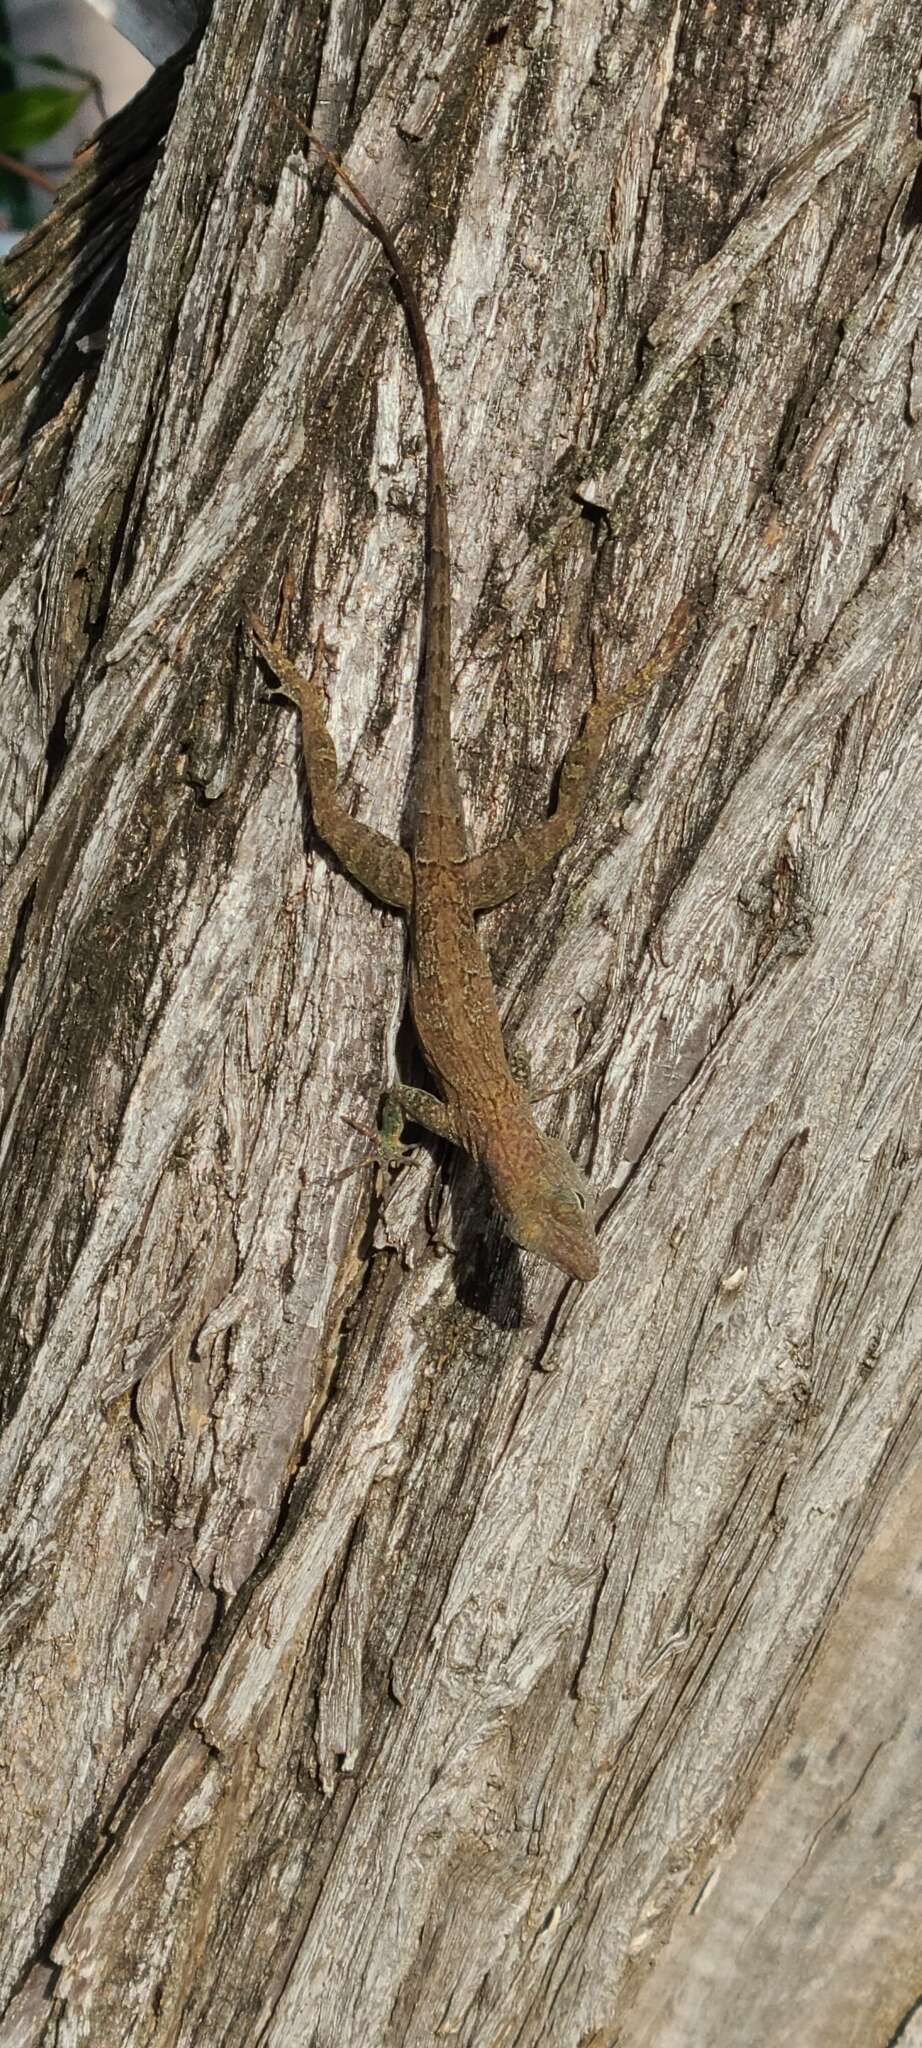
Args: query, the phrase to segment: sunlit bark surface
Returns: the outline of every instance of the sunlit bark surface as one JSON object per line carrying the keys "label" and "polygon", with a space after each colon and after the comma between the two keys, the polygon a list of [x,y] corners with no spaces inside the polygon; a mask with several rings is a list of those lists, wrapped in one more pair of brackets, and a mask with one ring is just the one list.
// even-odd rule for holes
{"label": "sunlit bark surface", "polygon": [[[917,7],[568,1],[565,6],[335,0],[321,22],[281,1],[220,0],[196,55],[165,68],[83,159],[47,224],[8,268],[11,327],[0,356],[0,541],[3,1169],[0,1184],[0,2048],[421,2048],[444,2038],[467,2048],[672,2048],[672,2035],[629,2033],[671,1931],[730,1847],[795,1720],[852,1574],[918,1449],[922,880],[919,408],[922,396]],[[589,696],[645,658],[683,594],[700,602],[699,632],[673,672],[619,720],[579,838],[549,877],[484,924],[509,1033],[528,1048],[541,1115],[586,1165],[599,1198],[601,1276],[581,1291],[504,1241],[476,1167],[434,1146],[386,1194],[361,1162],[389,1072],[406,1069],[403,926],[351,886],[313,837],[293,713],[270,697],[240,621],[256,606],[303,661],[326,634],[330,712],[350,802],[380,828],[405,832],[422,566],[422,421],[412,356],[378,249],[299,147],[281,101],[309,116],[368,188],[419,281],[442,392],[455,558],[457,751],[476,846],[540,815]],[[743,2039],[728,1999],[710,2048]],[[868,1942],[869,2013],[887,1957]],[[846,2040],[811,2020],[797,2048]],[[827,1948],[850,1933],[830,1907]]]}

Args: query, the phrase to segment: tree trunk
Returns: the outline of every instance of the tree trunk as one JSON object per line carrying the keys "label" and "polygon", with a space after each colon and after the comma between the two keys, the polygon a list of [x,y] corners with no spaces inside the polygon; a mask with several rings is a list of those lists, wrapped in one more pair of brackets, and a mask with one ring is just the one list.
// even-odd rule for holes
{"label": "tree trunk", "polygon": [[[678,1909],[697,1895],[792,1723],[847,1580],[918,1447],[922,786],[918,725],[920,274],[916,5],[614,6],[333,2],[325,20],[222,0],[193,60],[168,65],[100,137],[11,271],[3,375],[3,1015],[2,1863],[0,2046],[300,2048],[631,2043],[630,2008]],[[298,145],[286,105],[311,116],[393,227],[422,293],[442,395],[455,553],[457,752],[476,846],[540,814],[591,692],[646,657],[683,593],[701,604],[698,638],[670,675],[624,708],[578,840],[549,877],[484,923],[505,1019],[530,1052],[540,1115],[587,1165],[600,1200],[600,1278],[580,1290],[507,1244],[476,1167],[435,1145],[386,1192],[359,1165],[394,1061],[403,1069],[403,924],[354,889],[312,834],[294,715],[269,696],[240,618],[255,607],[306,663],[321,631],[335,653],[324,678],[349,801],[370,823],[401,830],[410,762],[422,563],[422,420],[413,360],[379,249]]]}

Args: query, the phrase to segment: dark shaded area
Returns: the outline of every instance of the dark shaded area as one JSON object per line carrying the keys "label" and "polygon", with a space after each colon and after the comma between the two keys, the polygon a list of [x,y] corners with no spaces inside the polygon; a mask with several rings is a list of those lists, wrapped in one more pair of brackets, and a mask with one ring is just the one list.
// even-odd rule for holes
{"label": "dark shaded area", "polygon": [[[72,387],[100,357],[105,331],[123,280],[131,239],[174,112],[185,69],[196,51],[197,36],[172,60],[157,70],[137,95],[102,127],[76,160],[75,168],[45,219],[20,241],[4,266],[4,299],[9,328],[0,350],[0,403],[12,399],[25,379],[34,386],[22,413],[22,446],[26,446],[40,429],[59,414]],[[42,317],[42,293],[65,277],[66,287],[47,322]]]}
{"label": "dark shaded area", "polygon": [[922,224],[922,160],[918,166],[901,217],[900,226],[902,233],[908,233]]}

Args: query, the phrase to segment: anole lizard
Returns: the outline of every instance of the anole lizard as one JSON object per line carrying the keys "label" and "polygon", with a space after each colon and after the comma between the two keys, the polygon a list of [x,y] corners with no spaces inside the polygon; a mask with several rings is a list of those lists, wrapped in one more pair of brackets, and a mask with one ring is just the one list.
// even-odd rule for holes
{"label": "anole lizard", "polygon": [[617,707],[666,668],[688,634],[694,609],[680,604],[651,660],[624,691],[596,695],[562,766],[554,814],[478,855],[470,855],[451,735],[450,557],[445,474],[437,385],[418,296],[387,227],[342,165],[309,129],[302,129],[356,203],[386,254],[401,298],[420,377],[427,448],[426,537],[420,739],[415,772],[415,827],[410,851],[348,814],[337,795],[338,768],[317,671],[303,676],[258,618],[250,620],[256,643],[283,691],[300,707],[304,756],[315,828],[349,875],[377,899],[406,913],[410,934],[410,1005],[420,1045],[443,1094],[400,1085],[389,1091],[389,1107],[466,1150],[485,1169],[512,1241],[584,1282],[596,1275],[599,1266],[588,1182],[562,1145],[537,1128],[526,1090],[510,1071],[490,972],[475,926],[475,912],[501,904],[536,874],[568,844]]}

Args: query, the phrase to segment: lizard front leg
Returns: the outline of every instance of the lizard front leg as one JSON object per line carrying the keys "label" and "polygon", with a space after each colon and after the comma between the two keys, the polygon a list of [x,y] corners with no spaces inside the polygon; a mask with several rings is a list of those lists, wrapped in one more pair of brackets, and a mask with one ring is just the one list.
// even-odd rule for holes
{"label": "lizard front leg", "polygon": [[380,1134],[382,1156],[390,1163],[395,1163],[402,1153],[401,1139],[404,1122],[408,1120],[418,1124],[424,1129],[459,1146],[463,1144],[462,1137],[447,1105],[429,1092],[413,1086],[398,1083],[388,1090],[383,1107]]}
{"label": "lizard front leg", "polygon": [[338,797],[338,766],[334,743],[328,727],[318,668],[326,650],[322,632],[318,638],[311,675],[304,675],[256,616],[249,614],[249,623],[257,648],[274,675],[279,692],[297,705],[301,713],[303,753],[316,831],[350,876],[379,901],[408,913],[412,902],[412,868],[407,852],[373,828],[350,815]]}

